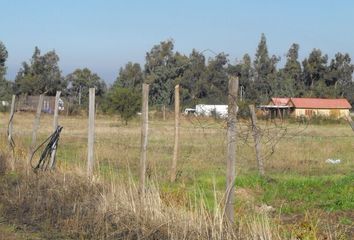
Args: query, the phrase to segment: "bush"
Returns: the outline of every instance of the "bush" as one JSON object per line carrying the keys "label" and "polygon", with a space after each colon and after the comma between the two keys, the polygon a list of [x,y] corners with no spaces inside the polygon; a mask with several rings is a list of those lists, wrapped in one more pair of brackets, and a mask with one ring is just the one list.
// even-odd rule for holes
{"label": "bush", "polygon": [[79,105],[74,103],[75,104],[68,104],[68,108],[67,112],[68,110],[68,115],[71,116],[76,115],[80,115],[81,111],[81,109]]}
{"label": "bush", "polygon": [[124,120],[126,125],[127,125],[128,121],[134,117],[140,109],[141,107],[141,98],[140,94],[139,94],[132,89],[125,88],[119,87],[114,87],[111,91],[108,96],[109,108],[110,109],[114,112],[118,112],[123,120]]}
{"label": "bush", "polygon": [[340,123],[343,124],[347,124],[346,120],[342,118],[336,118],[328,116],[315,115],[314,117],[308,118],[304,116],[299,117],[295,118],[289,118],[289,122],[292,123],[299,123],[310,124],[319,125],[336,124]]}

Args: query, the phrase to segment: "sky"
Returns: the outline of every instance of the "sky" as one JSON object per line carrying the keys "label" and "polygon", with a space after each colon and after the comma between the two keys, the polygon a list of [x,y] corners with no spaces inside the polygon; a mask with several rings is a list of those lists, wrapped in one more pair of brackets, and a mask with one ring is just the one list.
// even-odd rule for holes
{"label": "sky", "polygon": [[[169,39],[174,39],[175,50],[187,55],[194,49],[201,51],[208,49],[229,54],[231,64],[248,52],[253,58],[262,33],[266,35],[269,53],[284,58],[292,42],[300,44],[300,59],[306,58],[313,48],[318,48],[331,57],[338,52],[347,52],[354,58],[354,1],[348,0],[216,0],[131,0],[127,1],[111,0],[0,0],[0,39],[5,45],[9,53],[7,64],[8,69],[7,78],[13,81],[23,61],[29,61],[36,45],[43,53],[54,49],[60,58],[59,64],[64,75],[68,74],[79,68],[87,67],[96,73],[108,83],[112,83],[116,78],[120,68],[130,61],[144,64],[146,52],[159,42]],[[211,53],[206,53],[207,57],[212,57]]]}

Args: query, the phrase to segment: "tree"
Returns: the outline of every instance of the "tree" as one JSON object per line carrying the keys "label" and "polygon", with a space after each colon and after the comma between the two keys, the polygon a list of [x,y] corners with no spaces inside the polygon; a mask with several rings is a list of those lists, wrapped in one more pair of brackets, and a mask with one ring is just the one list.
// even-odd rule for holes
{"label": "tree", "polygon": [[301,77],[302,75],[302,71],[301,64],[298,60],[299,52],[299,45],[295,43],[293,43],[288,51],[287,55],[285,56],[287,57],[286,62],[284,67],[280,72],[280,77],[284,83],[285,84],[282,84],[290,94],[289,96],[291,97],[304,95],[304,84]]}
{"label": "tree", "polygon": [[295,43],[293,43],[290,48],[286,56],[287,57],[284,69],[284,74],[286,74],[286,77],[289,78],[293,79],[295,83],[299,82],[301,78],[301,75],[302,71],[300,62],[298,61],[299,49],[299,45]]}
{"label": "tree", "polygon": [[268,101],[272,94],[272,82],[275,81],[277,74],[276,64],[281,59],[274,55],[271,57],[269,57],[266,39],[265,34],[261,34],[261,39],[258,46],[253,64],[254,64],[255,76],[255,88],[257,92],[257,103]]}
{"label": "tree", "polygon": [[[251,56],[250,58],[249,54],[245,54],[242,59],[242,61],[234,65],[230,65],[228,66],[228,70],[229,74],[234,75],[240,75],[239,79],[239,83],[240,99],[242,98],[243,102],[250,101],[254,102],[257,98],[257,92],[255,91],[254,72],[252,65]],[[245,106],[248,107],[247,103]]]}
{"label": "tree", "polygon": [[7,81],[5,78],[6,71],[6,67],[5,63],[7,59],[8,55],[8,53],[3,43],[0,40],[0,100],[9,100],[11,99],[12,91],[12,86],[11,82]]}
{"label": "tree", "polygon": [[141,89],[141,86],[143,82],[143,73],[140,64],[136,63],[128,62],[125,66],[125,67],[120,69],[119,74],[115,82],[114,81],[114,86],[116,86],[116,85],[120,87],[134,89],[138,90]]}
{"label": "tree", "polygon": [[[83,68],[85,69],[76,69],[73,73],[69,74],[66,78],[69,84],[69,94],[70,96],[75,98],[81,104],[86,105],[88,104],[88,100],[89,88],[94,88],[96,89],[95,94],[96,96],[101,97],[105,94],[106,90],[106,85],[104,81],[95,73],[93,73],[87,68]],[[99,97],[97,100],[100,101]]]}
{"label": "tree", "polygon": [[326,78],[326,85],[329,86],[334,86],[334,89],[337,90],[338,94],[343,97],[345,95],[346,89],[352,82],[352,77],[354,70],[354,66],[351,62],[351,58],[350,58],[349,54],[336,53],[334,60],[333,58],[328,68],[328,72]]}
{"label": "tree", "polygon": [[182,77],[180,82],[181,90],[181,100],[183,104],[188,105],[195,105],[199,99],[206,96],[206,92],[204,88],[203,89],[204,84],[203,82],[205,78],[206,65],[205,62],[205,56],[201,53],[194,49],[189,56],[189,65],[185,70]]}
{"label": "tree", "polygon": [[228,78],[226,69],[226,65],[228,62],[228,55],[224,53],[220,53],[213,58],[209,59],[208,64],[206,70],[204,84],[205,84],[204,89],[206,89],[206,96],[207,102],[218,104],[224,104],[227,102],[228,88]]}
{"label": "tree", "polygon": [[44,93],[48,95],[54,96],[57,90],[65,90],[67,85],[64,79],[61,75],[61,71],[58,64],[59,60],[59,56],[55,52],[54,50],[48,52],[42,56],[38,47],[35,47],[34,53],[29,63],[24,62],[16,77],[15,82],[18,95],[19,94],[23,94],[36,95]]}
{"label": "tree", "polygon": [[13,87],[11,82],[6,80],[7,79],[0,79],[0,100],[5,100],[9,101],[10,100],[13,93]]}
{"label": "tree", "polygon": [[5,63],[7,59],[8,55],[8,53],[5,46],[4,45],[0,40],[0,81],[5,79],[4,78],[4,77],[6,73],[6,68]]}
{"label": "tree", "polygon": [[146,61],[144,73],[145,73],[145,82],[150,84],[150,89],[149,93],[151,102],[153,104],[165,104],[169,105],[173,103],[174,86],[179,83],[183,74],[185,70],[189,64],[189,58],[177,52],[174,54],[173,49],[174,45],[172,40],[162,41],[160,44],[154,46],[146,56]]}
{"label": "tree", "polygon": [[114,86],[110,91],[108,95],[108,99],[110,103],[110,106],[111,110],[118,112],[123,120],[124,120],[126,125],[127,125],[128,121],[129,120],[134,117],[141,108],[141,95],[132,89],[128,88],[123,88],[119,86]]}
{"label": "tree", "polygon": [[317,49],[313,49],[308,58],[304,59],[303,63],[303,73],[304,83],[305,85],[310,91],[314,89],[316,83],[319,83],[320,81],[324,81],[326,72],[327,72],[327,66],[328,56],[326,55],[322,55],[322,54],[321,50]]}

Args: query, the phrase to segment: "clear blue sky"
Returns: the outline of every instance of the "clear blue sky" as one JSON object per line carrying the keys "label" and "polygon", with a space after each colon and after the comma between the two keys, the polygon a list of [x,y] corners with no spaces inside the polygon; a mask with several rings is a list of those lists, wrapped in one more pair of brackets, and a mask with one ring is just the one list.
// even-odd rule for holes
{"label": "clear blue sky", "polygon": [[174,39],[176,50],[188,55],[194,47],[198,50],[211,49],[216,52],[224,52],[229,54],[231,63],[241,58],[244,53],[248,53],[253,57],[262,32],[266,34],[269,51],[283,58],[291,44],[295,42],[300,44],[300,58],[306,57],[313,48],[319,48],[331,57],[337,52],[348,52],[354,59],[354,1],[348,0],[243,0],[217,0],[213,1],[203,0],[132,0],[126,1],[96,0],[0,0],[0,39],[8,49],[9,57],[7,62],[8,70],[7,79],[13,79],[21,66],[21,62],[30,60],[35,46],[39,47],[43,53],[54,49],[60,57],[60,66],[64,74],[68,74],[77,68],[88,67],[108,82],[112,82],[116,78],[119,68],[129,61],[144,63],[145,54],[153,45],[170,38]]}

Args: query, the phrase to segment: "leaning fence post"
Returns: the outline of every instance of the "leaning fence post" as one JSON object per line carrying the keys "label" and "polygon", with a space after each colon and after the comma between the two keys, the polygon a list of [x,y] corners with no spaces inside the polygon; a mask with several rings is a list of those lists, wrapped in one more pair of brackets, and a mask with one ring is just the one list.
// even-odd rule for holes
{"label": "leaning fence post", "polygon": [[225,210],[225,212],[228,220],[232,223],[234,223],[234,192],[235,174],[236,152],[236,126],[237,104],[238,82],[238,77],[229,76],[229,80],[228,89],[229,89],[228,100],[228,106],[227,129],[227,161],[226,184]]}
{"label": "leaning fence post", "polygon": [[95,119],[95,88],[90,88],[89,91],[89,107],[88,126],[88,150],[87,169],[87,174],[90,179],[93,175],[94,161],[94,147]]}
{"label": "leaning fence post", "polygon": [[180,106],[179,87],[179,85],[176,85],[175,88],[175,133],[174,146],[173,157],[172,161],[171,172],[170,181],[173,182],[176,180],[177,162],[178,158],[179,144],[179,126],[180,118],[179,120]]}
{"label": "leaning fence post", "polygon": [[[61,91],[57,91],[56,93],[55,102],[54,110],[53,123],[53,129],[55,132],[58,126],[58,117],[59,105],[59,101],[61,93]],[[55,165],[55,158],[56,156],[57,142],[54,146],[54,148],[51,154],[51,157],[49,165],[49,169],[54,169]]]}
{"label": "leaning fence post", "polygon": [[9,148],[11,148],[12,159],[11,160],[10,166],[12,171],[15,169],[15,164],[14,143],[12,136],[13,130],[13,119],[15,111],[15,107],[16,95],[13,95],[12,98],[10,113],[8,128],[8,140]]}
{"label": "leaning fence post", "polygon": [[141,196],[142,200],[145,196],[145,182],[147,159],[147,155],[148,133],[148,103],[149,89],[149,85],[144,83],[142,89],[142,107],[141,134],[141,147],[140,168],[140,189],[139,189]]}
{"label": "leaning fence post", "polygon": [[32,138],[30,148],[29,156],[27,164],[27,173],[29,173],[30,166],[31,162],[30,163],[31,159],[36,143],[37,135],[38,128],[39,130],[41,112],[42,110],[44,98],[44,96],[42,93],[39,97],[36,114],[33,126]]}
{"label": "leaning fence post", "polygon": [[262,177],[265,174],[264,169],[263,159],[261,155],[261,138],[259,129],[257,126],[257,118],[255,113],[255,109],[254,105],[249,105],[249,108],[251,116],[252,128],[255,145],[256,157],[258,168],[259,173]]}
{"label": "leaning fence post", "polygon": [[350,115],[349,115],[345,117],[353,131],[354,131],[354,122],[351,117]]}

